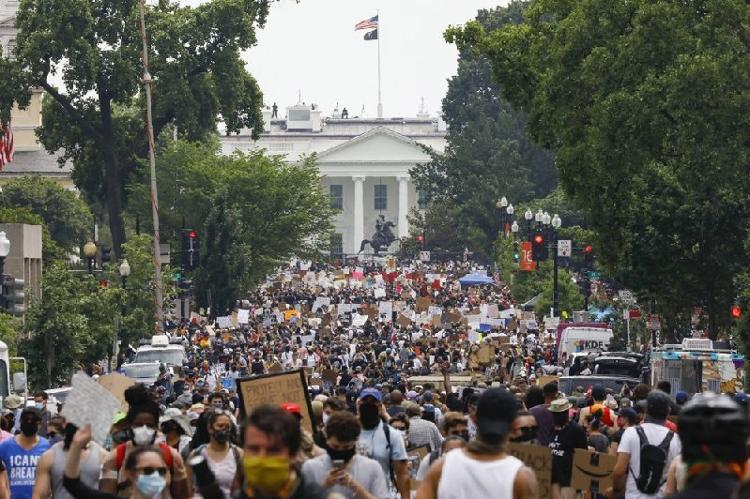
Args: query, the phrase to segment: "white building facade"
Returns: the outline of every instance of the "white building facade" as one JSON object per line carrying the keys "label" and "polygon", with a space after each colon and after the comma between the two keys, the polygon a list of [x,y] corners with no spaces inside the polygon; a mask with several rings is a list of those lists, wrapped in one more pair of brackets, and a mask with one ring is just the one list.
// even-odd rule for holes
{"label": "white building facade", "polygon": [[320,110],[301,104],[287,108],[286,119],[272,119],[270,110],[264,112],[266,131],[254,142],[248,131],[221,138],[223,154],[230,154],[237,150],[245,152],[262,147],[270,154],[283,154],[288,162],[296,162],[303,156],[316,154],[322,184],[330,197],[332,207],[338,210],[334,223],[335,231],[332,241],[332,253],[351,255],[360,251],[362,241],[372,239],[379,216],[395,225],[394,235],[397,239],[387,250],[391,252],[398,250],[398,238],[406,237],[409,233],[407,215],[411,209],[423,207],[423,202],[410,177],[410,170],[418,164],[426,163],[430,159],[421,146],[428,146],[439,152],[445,149],[445,131],[439,120],[422,112],[415,118],[368,119],[364,118],[342,118],[336,110],[332,118],[322,119]]}

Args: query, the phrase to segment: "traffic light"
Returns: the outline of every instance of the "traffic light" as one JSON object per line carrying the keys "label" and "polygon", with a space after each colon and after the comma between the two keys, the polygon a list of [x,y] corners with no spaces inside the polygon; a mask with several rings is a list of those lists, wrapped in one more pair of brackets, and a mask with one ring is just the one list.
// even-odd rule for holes
{"label": "traffic light", "polygon": [[513,257],[514,263],[518,263],[520,262],[520,258],[519,243],[518,241],[514,241],[513,246]]}
{"label": "traffic light", "polygon": [[102,265],[105,263],[109,263],[111,260],[111,253],[112,249],[110,248],[102,247],[101,250],[101,261]]}
{"label": "traffic light", "polygon": [[542,232],[537,232],[532,239],[532,259],[535,261],[542,261],[546,259],[546,244],[545,238]]}
{"label": "traffic light", "polygon": [[740,319],[741,315],[742,315],[742,311],[740,307],[736,305],[732,306],[730,311],[731,315],[732,318],[736,320]]}
{"label": "traffic light", "polygon": [[182,230],[182,246],[181,250],[182,256],[182,268],[185,270],[193,270],[200,265],[200,243],[198,235],[195,230]]}
{"label": "traffic light", "polygon": [[591,245],[586,245],[583,250],[584,256],[584,262],[587,267],[591,267],[593,264],[594,257],[593,252],[593,246]]}
{"label": "traffic light", "polygon": [[25,283],[24,279],[16,279],[9,275],[3,276],[2,285],[2,307],[8,314],[16,316],[22,316],[25,312],[25,295],[24,291]]}
{"label": "traffic light", "polygon": [[424,234],[419,234],[416,236],[416,240],[419,246],[423,248],[424,248],[425,242]]}

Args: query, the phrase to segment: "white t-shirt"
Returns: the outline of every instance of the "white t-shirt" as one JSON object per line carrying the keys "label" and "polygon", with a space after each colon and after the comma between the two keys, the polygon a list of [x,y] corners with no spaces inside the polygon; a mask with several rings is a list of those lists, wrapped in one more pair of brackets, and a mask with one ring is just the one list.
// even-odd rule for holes
{"label": "white t-shirt", "polygon": [[[647,499],[662,498],[664,495],[664,488],[669,467],[673,459],[681,453],[681,441],[676,433],[671,440],[669,451],[665,465],[662,480],[664,482],[657,494],[651,495],[645,494],[639,491],[634,480],[640,473],[640,452],[641,444],[635,427],[631,427],[626,429],[622,436],[621,442],[618,447],[618,453],[625,453],[630,455],[630,459],[626,485],[625,499]],[[664,426],[651,423],[645,423],[641,425],[650,444],[657,446],[662,442],[670,430]]]}

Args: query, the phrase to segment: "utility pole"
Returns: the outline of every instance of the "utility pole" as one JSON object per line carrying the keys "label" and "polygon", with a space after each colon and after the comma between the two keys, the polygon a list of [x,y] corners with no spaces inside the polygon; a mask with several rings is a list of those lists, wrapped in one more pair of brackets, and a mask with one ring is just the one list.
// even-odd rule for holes
{"label": "utility pole", "polygon": [[155,331],[158,335],[163,329],[163,303],[160,240],[158,197],[156,174],[155,153],[155,148],[152,117],[151,89],[152,79],[148,67],[148,47],[145,22],[145,0],[140,0],[139,4],[140,14],[140,30],[143,44],[142,57],[144,72],[142,81],[145,91],[147,115],[147,136],[149,144],[150,178],[150,189],[154,236],[154,297],[156,312],[156,324]]}

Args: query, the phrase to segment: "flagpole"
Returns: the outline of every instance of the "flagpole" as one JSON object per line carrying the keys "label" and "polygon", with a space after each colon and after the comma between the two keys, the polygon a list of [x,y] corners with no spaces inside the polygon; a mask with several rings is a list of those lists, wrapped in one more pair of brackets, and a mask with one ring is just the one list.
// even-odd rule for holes
{"label": "flagpole", "polygon": [[378,52],[378,96],[377,117],[381,120],[383,117],[383,108],[382,104],[381,83],[381,61],[380,40],[382,32],[381,30],[380,9],[377,10],[378,20],[377,34]]}

